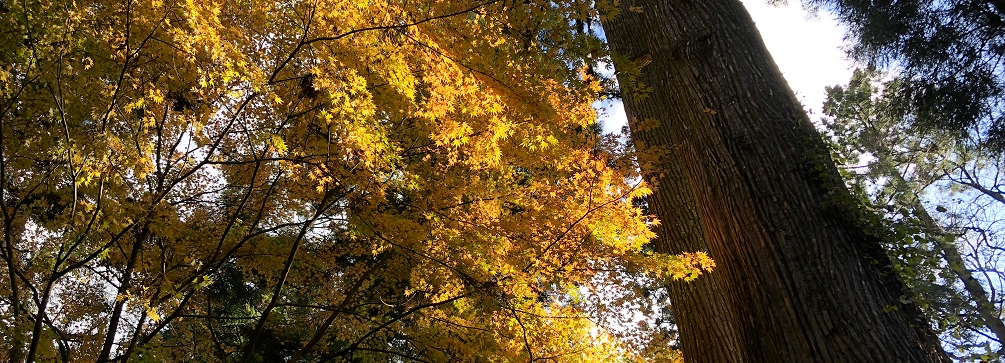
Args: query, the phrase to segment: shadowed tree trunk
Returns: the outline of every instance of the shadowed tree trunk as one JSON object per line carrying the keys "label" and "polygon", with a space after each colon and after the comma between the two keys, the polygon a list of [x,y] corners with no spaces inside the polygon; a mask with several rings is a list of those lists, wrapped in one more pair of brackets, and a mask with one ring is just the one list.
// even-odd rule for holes
{"label": "shadowed tree trunk", "polygon": [[[653,193],[646,198],[650,213],[657,215],[661,223],[654,228],[658,236],[654,241],[655,251],[676,255],[684,252],[709,251],[688,180],[673,150],[660,146],[672,144],[669,140],[663,138],[669,135],[648,128],[637,120],[653,119],[670,112],[659,103],[638,100],[629,92],[622,92],[622,99],[628,119],[633,121],[629,125],[636,149],[652,157],[644,168],[644,178],[653,186]],[[733,329],[733,317],[725,302],[721,289],[720,274],[715,270],[691,282],[670,281],[667,286],[672,303],[671,308],[681,336],[680,342],[682,350],[688,353],[686,360],[692,363],[735,363],[744,362],[740,349],[742,341]],[[720,344],[709,344],[705,342],[723,342]]]}
{"label": "shadowed tree trunk", "polygon": [[[936,337],[915,305],[901,303],[908,297],[904,284],[893,274],[878,238],[869,233],[819,136],[773,62],[741,2],[734,0],[627,0],[621,3],[621,14],[604,20],[604,27],[613,52],[633,59],[653,59],[644,67],[638,80],[650,89],[645,95],[623,78],[626,111],[634,120],[633,140],[643,147],[663,147],[668,166],[679,163],[684,179],[659,186],[666,193],[677,193],[679,197],[651,198],[650,207],[665,222],[688,217],[688,210],[696,210],[704,241],[718,266],[707,285],[676,289],[675,312],[703,312],[696,321],[682,322],[682,347],[689,362],[710,361],[703,354],[719,354],[754,362],[949,362]],[[700,237],[683,234],[686,240],[669,247],[701,248]],[[619,62],[619,79],[634,73],[623,68],[640,66],[643,62]],[[688,333],[683,330],[704,329],[712,325],[720,334]],[[727,353],[709,353],[708,345],[734,346],[713,348]],[[732,330],[720,326],[731,320]],[[688,297],[682,290],[702,297]],[[716,313],[723,304],[727,312]]]}
{"label": "shadowed tree trunk", "polygon": [[[720,273],[713,271],[691,282],[673,281],[668,284],[672,310],[681,335],[680,344],[688,362],[726,363],[743,362],[740,338],[733,329],[733,317],[725,302],[721,289]],[[660,217],[661,223],[656,229],[658,237],[654,242],[657,252],[674,254],[708,250],[701,224],[687,180],[673,155],[660,158],[658,168],[646,176],[654,185],[653,193],[647,197],[650,212]],[[626,104],[630,102],[636,105],[628,115],[630,119],[642,115],[652,115],[661,111],[655,104],[643,102],[635,103],[631,97],[626,95],[623,100]],[[637,140],[644,139],[659,142],[659,133],[649,134],[642,130],[632,130],[633,137]]]}

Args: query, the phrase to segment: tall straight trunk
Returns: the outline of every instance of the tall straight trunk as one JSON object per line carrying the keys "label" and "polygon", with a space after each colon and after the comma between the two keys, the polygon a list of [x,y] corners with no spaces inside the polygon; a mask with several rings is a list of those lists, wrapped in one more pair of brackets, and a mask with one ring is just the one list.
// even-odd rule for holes
{"label": "tall straight trunk", "polygon": [[[644,178],[653,186],[653,193],[646,198],[650,212],[658,216],[661,222],[655,229],[657,237],[653,242],[656,252],[678,254],[685,252],[709,251],[689,182],[680,165],[677,156],[672,149],[659,148],[659,145],[671,145],[665,133],[651,132],[639,121],[657,118],[670,112],[662,103],[637,100],[630,92],[623,92],[622,98],[635,146],[641,152],[660,155],[655,163],[643,170]],[[681,349],[687,353],[686,360],[691,363],[739,363],[744,361],[740,348],[742,341],[733,327],[734,319],[727,305],[721,290],[720,274],[715,270],[691,282],[672,281],[667,286],[675,321],[679,329]],[[657,145],[647,150],[646,145]],[[705,342],[720,342],[717,344],[709,344]]]}
{"label": "tall straight trunk", "polygon": [[[625,106],[631,115],[652,117],[661,124],[633,138],[638,143],[674,150],[664,157],[677,158],[689,186],[694,206],[681,205],[688,197],[654,209],[664,221],[673,217],[667,213],[696,207],[709,252],[717,262],[718,283],[738,340],[701,341],[684,344],[684,356],[696,360],[704,352],[687,347],[717,344],[736,344],[742,358],[751,362],[949,362],[936,337],[915,305],[902,303],[909,294],[891,269],[877,238],[868,232],[819,136],[765,48],[749,15],[738,0],[623,0],[620,15],[604,18],[604,28],[613,52],[637,59],[650,55],[653,62],[641,69],[640,81],[651,89],[644,98],[628,87]],[[639,63],[615,65],[636,68]],[[697,300],[672,303],[685,306]],[[619,77],[634,73],[621,69]]]}
{"label": "tall straight trunk", "polygon": [[[674,319],[679,329],[681,349],[686,353],[685,360],[690,363],[723,363],[744,362],[741,338],[733,327],[736,322],[723,294],[721,276],[717,270],[690,283],[672,281],[667,287]],[[683,179],[678,166],[676,172],[663,161],[665,175],[648,198],[651,211],[660,217],[662,224],[656,229],[657,237],[655,241],[656,250],[665,253],[677,253],[709,249],[688,187],[685,180],[671,181],[673,176]]]}

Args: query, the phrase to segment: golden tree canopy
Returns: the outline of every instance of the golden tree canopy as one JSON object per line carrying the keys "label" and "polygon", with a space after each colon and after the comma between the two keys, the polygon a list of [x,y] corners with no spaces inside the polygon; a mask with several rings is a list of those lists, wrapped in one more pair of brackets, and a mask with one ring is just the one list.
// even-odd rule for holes
{"label": "golden tree canopy", "polygon": [[585,289],[617,277],[598,277],[598,269],[614,266],[649,269],[656,275],[691,278],[712,266],[705,255],[663,256],[642,252],[652,235],[634,200],[648,192],[631,170],[631,157],[595,131],[596,113],[590,106],[600,87],[581,64],[601,42],[570,24],[596,15],[588,6],[572,2],[445,1],[41,0],[5,3],[9,10],[0,16],[0,174],[4,235],[0,281],[0,359],[46,361],[385,361],[389,360],[514,362],[544,358],[570,362],[620,361],[639,352],[595,324],[576,297]]}

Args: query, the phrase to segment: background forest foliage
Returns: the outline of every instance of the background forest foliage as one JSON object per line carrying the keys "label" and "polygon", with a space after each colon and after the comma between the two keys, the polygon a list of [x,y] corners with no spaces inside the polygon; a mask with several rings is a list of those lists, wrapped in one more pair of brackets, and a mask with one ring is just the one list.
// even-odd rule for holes
{"label": "background forest foliage", "polygon": [[816,0],[807,2],[832,12],[849,27],[850,55],[867,68],[856,72],[848,85],[829,88],[822,125],[829,135],[835,160],[842,165],[850,186],[861,198],[864,205],[883,217],[880,223],[891,235],[886,249],[920,305],[955,359],[963,361],[1001,361],[1005,326],[1002,320],[1005,282],[1002,265],[1005,232],[1001,223],[1005,218],[1005,181],[1003,177],[1003,98],[1005,94],[1005,79],[1002,71],[1005,36],[1005,2],[960,1],[946,2],[922,0],[873,2],[853,0]]}
{"label": "background forest foliage", "polygon": [[618,301],[617,291],[638,306],[639,278],[693,278],[713,265],[703,253],[674,256],[646,252],[650,221],[632,202],[648,192],[632,168],[632,155],[610,138],[599,136],[591,103],[600,88],[583,61],[601,48],[599,39],[571,23],[593,22],[597,11],[577,2],[299,1],[99,1],[11,1],[0,18],[0,174],[3,220],[3,273],[0,277],[0,360],[9,361],[523,361],[541,358],[573,362],[598,362],[674,356],[665,334],[630,334],[608,323],[625,309],[595,300]]}
{"label": "background forest foliage", "polygon": [[848,85],[830,88],[823,123],[831,137],[834,158],[841,164],[850,187],[861,198],[863,206],[873,210],[879,219],[875,222],[889,234],[887,249],[895,266],[915,295],[905,299],[915,299],[933,322],[933,326],[958,360],[998,360],[1005,329],[1001,319],[1002,298],[1000,294],[1005,278],[1001,268],[1003,204],[1002,155],[990,147],[944,132],[919,132],[908,123],[909,111],[898,97],[903,80],[889,78],[874,70],[857,71]]}

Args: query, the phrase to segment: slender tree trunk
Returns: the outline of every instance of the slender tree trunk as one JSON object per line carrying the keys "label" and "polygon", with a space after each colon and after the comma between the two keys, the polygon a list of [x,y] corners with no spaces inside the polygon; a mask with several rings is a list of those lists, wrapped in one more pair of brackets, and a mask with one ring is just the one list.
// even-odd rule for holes
{"label": "slender tree trunk", "polygon": [[120,285],[117,291],[116,298],[109,321],[108,327],[102,349],[96,361],[99,363],[105,363],[110,361],[112,352],[112,348],[118,335],[117,334],[122,316],[122,312],[128,299],[127,294],[132,286],[132,275],[144,243],[146,243],[150,233],[149,226],[149,222],[147,222],[136,236],[124,270],[120,279]]}
{"label": "slender tree trunk", "polygon": [[[980,282],[973,276],[973,272],[967,267],[966,262],[955,244],[944,239],[949,234],[942,227],[927,211],[916,193],[912,197],[910,206],[915,214],[924,225],[926,232],[934,234],[935,241],[945,262],[963,283],[965,290],[969,293],[971,301],[975,306],[980,318],[1000,343],[1005,342],[1005,321],[1001,320],[1001,315],[997,308]],[[894,176],[900,183],[907,183],[900,174]],[[1005,350],[999,350],[1000,355]]]}
{"label": "slender tree trunk", "polygon": [[[963,283],[965,290],[969,293],[971,301],[976,307],[978,313],[983,322],[995,336],[999,343],[1005,342],[1005,325],[997,308],[990,298],[987,292],[966,265],[964,259],[955,244],[941,239],[937,241],[942,256],[951,269]],[[936,238],[941,238],[947,234],[920,204],[915,208],[915,212],[926,226],[937,235]],[[1005,350],[999,349],[998,354],[1005,353]]]}
{"label": "slender tree trunk", "polygon": [[[5,216],[4,227],[4,259],[7,265],[8,278],[10,286],[11,312],[11,325],[10,330],[13,335],[11,338],[12,343],[9,351],[11,363],[19,363],[23,361],[24,357],[24,336],[21,327],[21,322],[22,310],[19,291],[17,271],[20,260],[20,256],[14,251],[14,226],[13,219],[4,207]],[[0,184],[0,188],[5,188],[6,184]],[[0,174],[4,171],[0,169]]]}
{"label": "slender tree trunk", "polygon": [[[711,256],[717,261],[720,287],[738,338],[736,349],[746,361],[758,362],[949,362],[937,339],[915,305],[901,303],[908,292],[893,272],[878,239],[868,233],[820,138],[771,59],[742,4],[735,0],[624,0],[620,16],[605,18],[604,27],[613,52],[638,59],[649,53],[653,62],[642,69],[640,81],[652,90],[644,98],[630,87],[625,91],[636,99],[624,106],[637,116],[634,103],[654,105],[665,112],[655,116],[660,124],[643,136],[653,145],[674,151],[690,187]],[[702,354],[686,347],[732,343],[728,340],[685,343],[685,358]],[[662,213],[688,207],[669,204]],[[622,70],[619,77],[633,73]],[[618,64],[621,68],[639,65]]]}

